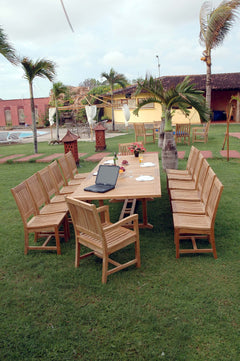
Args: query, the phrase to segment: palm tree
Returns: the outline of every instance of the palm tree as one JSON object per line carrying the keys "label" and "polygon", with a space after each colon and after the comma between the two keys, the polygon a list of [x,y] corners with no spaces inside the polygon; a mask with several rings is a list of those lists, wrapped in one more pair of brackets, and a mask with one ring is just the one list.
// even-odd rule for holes
{"label": "palm tree", "polygon": [[203,56],[201,60],[206,62],[206,101],[209,108],[211,108],[211,51],[222,43],[225,37],[230,30],[237,16],[238,8],[240,5],[240,0],[233,0],[227,1],[223,0],[220,4],[216,9],[212,9],[211,3],[208,1],[204,2],[201,8],[200,13],[200,43],[206,48],[203,52]]}
{"label": "palm tree", "polygon": [[58,82],[53,84],[52,92],[55,104],[56,112],[56,125],[57,137],[57,141],[59,141],[59,123],[58,106],[58,101],[59,97],[61,94],[65,94],[67,92],[67,88],[62,82]]}
{"label": "palm tree", "polygon": [[7,39],[7,37],[2,28],[0,26],[0,53],[10,62],[15,65],[17,64],[19,60],[18,59],[15,53],[15,52],[14,48],[10,45]]}
{"label": "palm tree", "polygon": [[177,168],[178,163],[176,146],[172,130],[172,119],[174,108],[178,108],[187,116],[190,112],[189,107],[196,109],[202,121],[208,121],[210,112],[207,107],[205,98],[202,91],[196,89],[194,85],[190,81],[189,77],[187,77],[175,87],[165,90],[160,79],[156,79],[151,76],[150,77],[146,77],[143,83],[139,82],[137,87],[136,94],[137,95],[143,91],[151,94],[149,98],[143,100],[133,112],[136,116],[144,105],[151,103],[160,103],[162,110],[162,117],[165,121],[164,136],[162,151],[162,159],[163,169],[172,168]]}
{"label": "palm tree", "polygon": [[112,116],[112,122],[113,132],[115,129],[114,112],[113,101],[114,84],[118,84],[123,88],[125,88],[127,84],[127,80],[123,74],[119,74],[112,68],[111,68],[109,73],[103,72],[101,75],[101,77],[105,78],[110,86],[111,90],[111,98]]}
{"label": "palm tree", "polygon": [[46,78],[50,81],[52,82],[54,78],[55,74],[55,64],[51,61],[44,59],[40,59],[34,62],[34,61],[26,57],[25,57],[21,59],[21,64],[23,68],[24,72],[24,78],[28,80],[29,84],[30,95],[31,105],[32,121],[33,125],[34,147],[34,153],[38,153],[37,144],[37,136],[36,121],[34,101],[33,92],[33,80],[37,77]]}

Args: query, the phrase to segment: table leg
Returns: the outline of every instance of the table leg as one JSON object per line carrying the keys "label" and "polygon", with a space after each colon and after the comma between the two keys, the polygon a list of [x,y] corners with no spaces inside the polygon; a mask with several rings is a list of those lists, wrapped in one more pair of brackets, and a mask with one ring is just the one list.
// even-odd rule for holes
{"label": "table leg", "polygon": [[147,199],[145,198],[140,200],[142,201],[142,207],[143,219],[143,223],[139,223],[139,228],[147,228],[152,229],[153,227],[153,225],[149,223],[148,224],[147,215]]}

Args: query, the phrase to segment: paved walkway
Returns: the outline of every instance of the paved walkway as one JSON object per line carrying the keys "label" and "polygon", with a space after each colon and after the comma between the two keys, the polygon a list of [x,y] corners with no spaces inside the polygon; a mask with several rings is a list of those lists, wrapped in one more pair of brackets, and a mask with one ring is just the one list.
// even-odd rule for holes
{"label": "paved walkway", "polygon": [[[16,163],[27,162],[34,160],[39,163],[49,163],[54,160],[57,159],[63,155],[63,153],[55,153],[46,157],[44,154],[37,153],[39,154],[35,154],[28,156],[23,155],[25,154],[17,154],[8,156],[4,156],[0,155],[0,165],[10,160]],[[107,152],[96,152],[96,153],[84,159],[87,161],[98,162],[104,157],[112,154]],[[45,134],[38,137],[38,141],[49,141],[51,138],[51,132],[47,129]],[[229,150],[229,158],[240,158],[240,153],[235,150]],[[123,133],[110,133],[106,132],[106,138],[116,137],[125,134]],[[201,152],[205,158],[212,158],[212,152],[207,150]],[[178,159],[184,159],[185,155],[185,151],[178,151]],[[60,129],[60,140],[66,133],[67,129]],[[234,132],[236,133],[229,133],[229,135],[240,139],[240,133]],[[227,152],[228,151],[224,150],[218,153],[223,157],[227,157]],[[22,141],[27,143],[32,142],[32,138],[27,138]],[[79,153],[79,158],[85,157],[88,153]],[[87,139],[79,139],[79,141],[91,141],[89,138]],[[53,129],[53,139],[55,134]]]}
{"label": "paved walkway", "polygon": [[[56,159],[60,158],[65,153],[55,153],[51,155],[45,157],[43,153],[37,153],[39,154],[35,154],[28,156],[23,155],[25,154],[18,154],[7,156],[1,158],[1,154],[0,157],[0,164],[6,163],[9,160],[14,162],[15,163],[28,162],[35,159],[36,163],[49,163]],[[103,157],[108,156],[112,153],[106,152],[100,152],[92,155],[84,159],[84,160],[94,162],[99,162]],[[229,157],[232,158],[236,158],[240,159],[240,154],[238,151],[234,150],[230,150],[229,153]],[[201,151],[202,155],[203,153],[204,158],[213,158],[212,152],[207,150],[205,151]],[[185,151],[179,151],[178,154],[178,158],[180,159],[184,159],[185,155]],[[223,150],[219,152],[222,157],[227,157],[227,150]],[[88,154],[86,153],[79,153],[79,157],[80,159],[86,156]]]}

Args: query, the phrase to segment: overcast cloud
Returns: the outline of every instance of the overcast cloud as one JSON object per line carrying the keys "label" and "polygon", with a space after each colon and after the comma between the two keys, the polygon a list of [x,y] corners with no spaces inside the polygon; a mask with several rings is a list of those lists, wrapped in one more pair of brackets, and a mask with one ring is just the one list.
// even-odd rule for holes
{"label": "overcast cloud", "polygon": [[[74,32],[70,28],[65,17],[60,0],[27,0],[23,2],[18,0],[0,0],[1,26],[19,55],[29,57],[33,59],[46,58],[55,62],[57,66],[57,74],[56,81],[60,81],[67,85],[77,86],[80,82],[87,78],[95,78],[100,80],[102,71],[108,72],[112,66],[117,72],[122,73],[129,79],[144,77],[147,72],[158,77],[158,65],[156,55],[159,56],[161,75],[174,75],[197,74],[205,73],[205,64],[200,60],[203,49],[199,43],[199,13],[203,0],[182,0],[178,2],[174,0],[123,0],[119,1],[107,0],[64,0],[64,4],[70,19]],[[212,71],[216,73],[240,71],[240,20],[238,20],[222,45],[213,52],[213,60]],[[28,82],[23,79],[23,70],[10,64],[4,57],[0,56],[0,98],[4,99],[23,98],[29,98]],[[47,97],[52,86],[48,80],[37,79],[34,84],[34,97]],[[218,6],[221,1],[213,1],[213,6]]]}

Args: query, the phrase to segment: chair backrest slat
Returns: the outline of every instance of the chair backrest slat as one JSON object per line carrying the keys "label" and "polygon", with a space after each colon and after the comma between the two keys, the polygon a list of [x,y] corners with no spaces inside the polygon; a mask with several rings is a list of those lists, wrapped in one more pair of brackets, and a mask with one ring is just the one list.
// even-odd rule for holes
{"label": "chair backrest slat", "polygon": [[215,172],[213,170],[209,165],[207,171],[207,172],[204,183],[202,188],[201,197],[202,202],[207,206],[208,200],[210,193],[213,181],[216,176]]}
{"label": "chair backrest slat", "polygon": [[63,156],[59,158],[58,161],[60,167],[63,175],[63,177],[64,175],[65,185],[68,185],[67,181],[73,178],[71,171],[70,173],[70,169],[69,167],[65,156]]}
{"label": "chair backrest slat", "polygon": [[87,237],[88,242],[91,242],[93,246],[99,248],[99,244],[102,247],[106,247],[106,243],[104,234],[99,215],[98,214],[95,205],[80,201],[74,199],[68,196],[66,199],[74,226],[75,234],[77,230],[80,234],[81,238]]}
{"label": "chair backrest slat", "polygon": [[58,165],[57,161],[55,160],[48,166],[50,173],[51,176],[55,185],[56,192],[59,193],[59,190],[65,185],[64,180],[64,178],[62,174],[59,166]]}
{"label": "chair backrest slat", "polygon": [[185,169],[189,170],[189,172],[193,175],[197,164],[199,160],[199,156],[200,152],[197,148],[193,147],[193,151],[191,152],[192,154],[188,163],[187,164],[187,168]]}
{"label": "chair backrest slat", "polygon": [[215,177],[215,178],[212,185],[208,201],[207,205],[206,210],[207,215],[210,217],[212,225],[214,224],[218,206],[221,196],[223,190],[223,186],[218,177]]}
{"label": "chair backrest slat", "polygon": [[48,200],[46,195],[44,191],[43,190],[42,186],[39,181],[39,179],[36,173],[35,172],[32,176],[27,179],[26,180],[26,184],[32,197],[37,209],[41,208]]}
{"label": "chair backrest slat", "polygon": [[197,188],[199,191],[202,196],[203,187],[205,182],[205,181],[207,173],[209,166],[209,164],[206,159],[203,158],[197,181]]}
{"label": "chair backrest slat", "polygon": [[28,189],[25,181],[15,187],[11,189],[11,191],[18,207],[24,226],[27,226],[27,222],[30,217],[37,214],[37,211],[31,195]]}
{"label": "chair backrest slat", "polygon": [[74,178],[74,175],[78,173],[78,172],[75,160],[74,159],[73,155],[71,151],[69,151],[69,152],[65,154],[65,157],[67,161],[69,168],[69,169],[72,174],[72,178]]}
{"label": "chair backrest slat", "polygon": [[50,198],[56,194],[56,190],[55,185],[51,176],[50,173],[48,166],[44,168],[37,172],[37,175],[45,193],[47,196],[48,203],[50,203]]}

